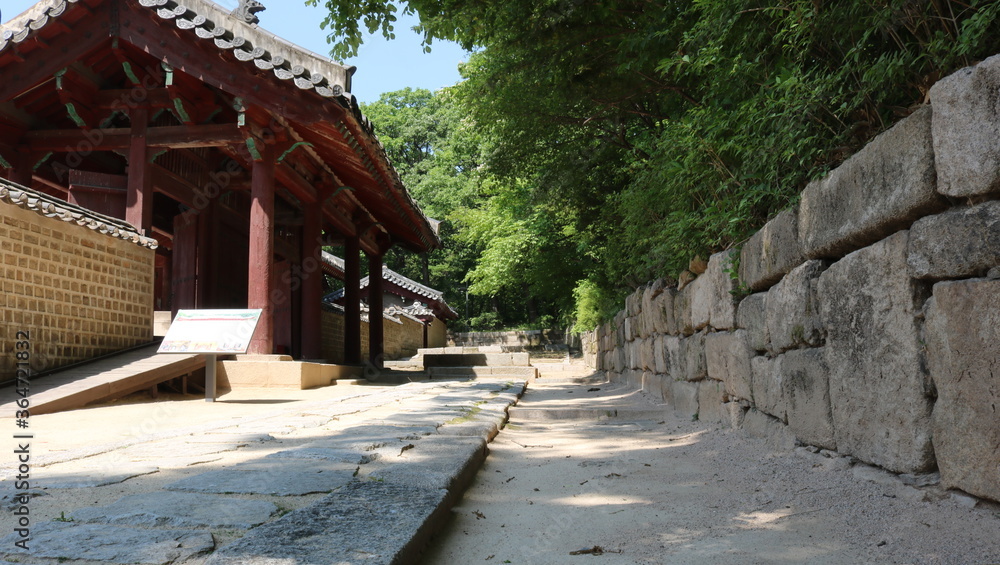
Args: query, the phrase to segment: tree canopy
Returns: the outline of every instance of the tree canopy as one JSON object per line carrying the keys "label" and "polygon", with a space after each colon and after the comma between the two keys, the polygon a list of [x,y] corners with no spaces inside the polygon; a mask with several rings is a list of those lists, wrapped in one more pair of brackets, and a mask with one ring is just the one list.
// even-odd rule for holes
{"label": "tree canopy", "polygon": [[[938,78],[1000,51],[1000,4],[992,0],[325,0],[335,57],[351,54],[360,43],[362,26],[392,36],[396,13],[416,12],[428,48],[436,38],[456,41],[475,52],[462,70],[465,80],[444,96],[465,130],[466,154],[476,158],[461,165],[462,188],[430,179],[426,192],[417,199],[433,210],[436,202],[462,201],[447,211],[456,238],[470,252],[469,291],[516,300],[527,296],[548,300],[561,319],[587,327],[619,305],[621,296],[652,278],[675,276],[694,257],[738,244],[774,214],[794,202],[807,181],[821,176],[867,141],[926,102],[927,91]],[[419,157],[419,136],[403,148]],[[424,193],[423,180],[412,180],[415,193]],[[395,118],[372,116],[383,128]]]}

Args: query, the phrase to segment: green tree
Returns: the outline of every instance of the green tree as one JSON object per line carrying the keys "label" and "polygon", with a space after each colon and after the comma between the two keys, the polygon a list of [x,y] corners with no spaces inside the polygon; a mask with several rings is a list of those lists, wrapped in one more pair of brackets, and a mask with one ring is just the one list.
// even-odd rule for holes
{"label": "green tree", "polygon": [[[347,54],[360,43],[359,21],[390,36],[398,10],[417,12],[426,41],[448,38],[476,51],[462,70],[466,79],[453,93],[481,137],[481,202],[463,205],[455,224],[467,231],[459,236],[481,254],[470,278],[476,291],[505,293],[520,285],[522,294],[543,292],[542,276],[574,278],[549,285],[567,296],[586,278],[576,303],[590,312],[609,312],[626,291],[650,279],[677,273],[695,253],[703,255],[738,243],[796,197],[807,182],[825,173],[878,133],[925,102],[929,87],[940,77],[1000,51],[1000,3],[989,0],[848,0],[843,2],[736,0],[604,0],[479,1],[453,0],[366,1],[326,0],[334,54]],[[577,312],[578,319],[594,319],[586,312]]]}

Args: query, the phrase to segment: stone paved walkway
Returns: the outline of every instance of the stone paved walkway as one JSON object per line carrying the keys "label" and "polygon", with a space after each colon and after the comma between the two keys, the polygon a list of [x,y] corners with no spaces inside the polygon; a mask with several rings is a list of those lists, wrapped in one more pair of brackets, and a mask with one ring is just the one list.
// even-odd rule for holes
{"label": "stone paved walkway", "polygon": [[[95,423],[90,440],[66,428],[66,442],[53,441],[49,430],[50,442],[33,450],[28,504],[17,498],[15,457],[0,462],[0,494],[4,508],[0,563],[247,565],[264,564],[393,563],[413,557],[477,471],[487,453],[486,446],[507,419],[506,410],[524,392],[525,382],[479,380],[462,382],[427,381],[392,387],[350,387],[350,392],[322,400],[289,402],[244,400],[238,416],[229,415],[225,397],[217,404],[192,405],[166,417],[154,415],[165,404],[147,404],[147,417],[114,422],[121,410],[112,407],[78,411],[81,426]],[[26,506],[30,517],[28,551],[18,548],[13,511]],[[107,435],[101,430],[152,423],[149,433]],[[73,425],[66,414],[32,418],[32,424],[44,427],[47,418],[61,417],[64,427]],[[13,420],[0,417],[0,423],[13,429]],[[218,409],[220,418],[211,419],[211,410]]]}

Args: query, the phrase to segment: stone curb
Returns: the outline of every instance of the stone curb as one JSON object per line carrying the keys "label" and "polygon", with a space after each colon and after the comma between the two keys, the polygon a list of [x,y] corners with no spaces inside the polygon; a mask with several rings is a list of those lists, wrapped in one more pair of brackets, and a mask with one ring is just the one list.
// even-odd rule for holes
{"label": "stone curb", "polygon": [[[346,563],[372,565],[403,565],[416,563],[431,537],[443,528],[449,519],[451,509],[471,484],[489,453],[488,444],[497,433],[492,432],[507,423],[511,404],[501,412],[488,411],[478,415],[474,422],[492,424],[470,437],[453,436],[443,431],[440,443],[453,446],[447,460],[457,464],[444,479],[448,488],[435,488],[420,483],[422,467],[416,463],[416,473],[397,473],[354,480],[321,500],[253,530],[241,539],[218,550],[206,561],[206,565],[308,565],[324,563]],[[525,392],[526,384],[522,382],[515,391],[515,404]],[[439,465],[441,458],[439,450],[432,450]],[[421,455],[418,447],[413,453]]]}

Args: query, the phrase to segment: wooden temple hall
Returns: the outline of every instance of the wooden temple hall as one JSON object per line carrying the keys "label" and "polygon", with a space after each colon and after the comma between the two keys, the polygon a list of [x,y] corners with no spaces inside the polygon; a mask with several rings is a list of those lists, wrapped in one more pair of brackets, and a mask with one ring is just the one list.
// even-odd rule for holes
{"label": "wooden temple hall", "polygon": [[[163,311],[197,308],[259,308],[265,311],[250,349],[253,354],[283,353],[302,359],[321,358],[321,302],[324,295],[321,249],[325,244],[345,247],[345,362],[360,364],[360,252],[369,256],[371,296],[381,297],[382,257],[394,245],[420,254],[441,245],[434,228],[408,194],[350,92],[354,70],[275,37],[257,26],[260,4],[242,1],[233,13],[207,0],[45,0],[0,26],[0,174],[11,181],[127,223],[156,241],[154,310]],[[381,316],[370,317],[371,359],[380,360],[383,327]]]}

